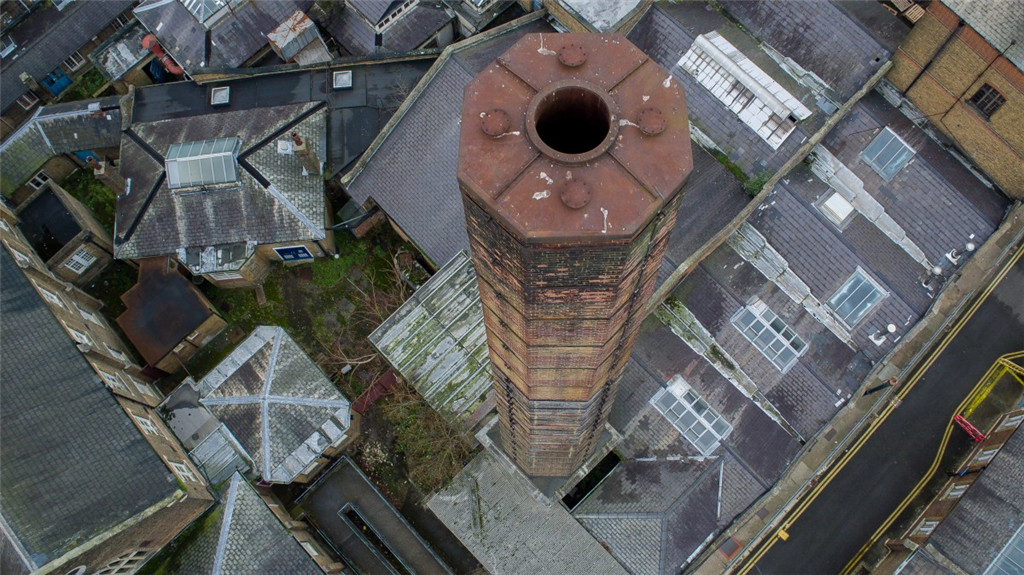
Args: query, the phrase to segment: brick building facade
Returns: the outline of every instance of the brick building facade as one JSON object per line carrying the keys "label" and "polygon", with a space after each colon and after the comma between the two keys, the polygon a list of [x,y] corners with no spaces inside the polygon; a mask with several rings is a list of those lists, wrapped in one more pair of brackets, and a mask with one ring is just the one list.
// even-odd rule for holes
{"label": "brick building facade", "polygon": [[[893,57],[894,66],[887,78],[922,114],[929,122],[947,137],[989,176],[1007,194],[1016,198],[1024,197],[1024,132],[1020,128],[1024,118],[1024,47],[1012,36],[1021,24],[1021,14],[983,14],[981,6],[970,6],[958,0],[932,2]],[[994,11],[1002,10],[998,3],[990,5]]]}

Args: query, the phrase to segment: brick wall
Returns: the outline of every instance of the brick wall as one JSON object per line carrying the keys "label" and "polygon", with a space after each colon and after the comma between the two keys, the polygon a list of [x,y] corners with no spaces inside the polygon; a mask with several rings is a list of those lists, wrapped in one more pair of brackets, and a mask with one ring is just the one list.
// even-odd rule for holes
{"label": "brick wall", "polygon": [[[959,18],[941,3],[933,2],[925,15],[916,25],[894,56],[894,66],[888,78],[907,98],[925,114],[934,126],[947,136],[1007,193],[1016,198],[1024,198],[1024,132],[1018,128],[1024,121],[1024,75],[968,25],[958,26]],[[997,90],[1006,101],[988,117],[968,101],[986,84]]]}

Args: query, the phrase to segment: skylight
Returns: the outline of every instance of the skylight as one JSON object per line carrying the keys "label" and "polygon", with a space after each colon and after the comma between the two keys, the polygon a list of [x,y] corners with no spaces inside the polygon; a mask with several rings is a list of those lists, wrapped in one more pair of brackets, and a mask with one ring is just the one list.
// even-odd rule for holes
{"label": "skylight", "polygon": [[227,183],[237,181],[237,156],[241,141],[237,138],[222,138],[222,139],[188,142],[172,145],[167,153],[165,166],[170,189]]}
{"label": "skylight", "polygon": [[204,23],[227,3],[225,0],[179,0],[200,23]]}

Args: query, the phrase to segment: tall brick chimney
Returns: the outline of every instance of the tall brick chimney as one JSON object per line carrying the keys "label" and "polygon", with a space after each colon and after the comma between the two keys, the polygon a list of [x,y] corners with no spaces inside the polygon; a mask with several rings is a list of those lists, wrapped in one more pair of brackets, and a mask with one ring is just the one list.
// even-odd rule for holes
{"label": "tall brick chimney", "polygon": [[304,169],[311,174],[321,174],[321,169],[320,161],[310,146],[308,146],[301,136],[296,132],[292,132],[291,136],[293,143],[292,148],[293,152],[297,155]]}
{"label": "tall brick chimney", "polygon": [[93,172],[94,176],[117,195],[124,193],[125,189],[125,180],[120,174],[117,168],[113,166],[112,162],[106,161],[101,162],[91,156],[88,159],[88,163]]}
{"label": "tall brick chimney", "polygon": [[572,474],[593,450],[602,433],[622,370],[629,358],[681,200],[680,191],[693,167],[685,96],[676,79],[620,35],[535,34],[524,37],[466,86],[462,116],[458,171],[474,262],[478,274],[504,450],[528,475],[561,476]]}

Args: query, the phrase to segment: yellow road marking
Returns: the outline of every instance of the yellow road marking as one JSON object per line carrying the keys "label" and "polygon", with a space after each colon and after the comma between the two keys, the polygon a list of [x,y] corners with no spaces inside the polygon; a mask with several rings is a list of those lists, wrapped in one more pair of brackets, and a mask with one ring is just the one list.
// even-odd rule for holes
{"label": "yellow road marking", "polygon": [[[803,513],[867,441],[895,408],[894,402],[890,402],[854,444],[826,474],[823,480],[816,485],[808,496],[775,531],[755,554],[749,558],[736,574],[746,575],[753,567],[774,545],[779,539],[781,534],[787,532]],[[1021,257],[1024,253],[1024,245],[1011,258],[945,337],[939,345],[917,369],[912,377],[894,396],[901,402],[976,312],[981,305]],[[857,555],[844,569],[843,575],[863,557],[882,531],[888,528],[902,510],[923,486],[926,479],[922,478],[911,495],[904,499],[899,508],[859,551]],[[948,439],[951,429],[949,424],[942,442],[942,447],[932,466],[936,466]],[[957,411],[965,405],[972,394],[969,394]],[[925,477],[931,476],[931,469]]]}

